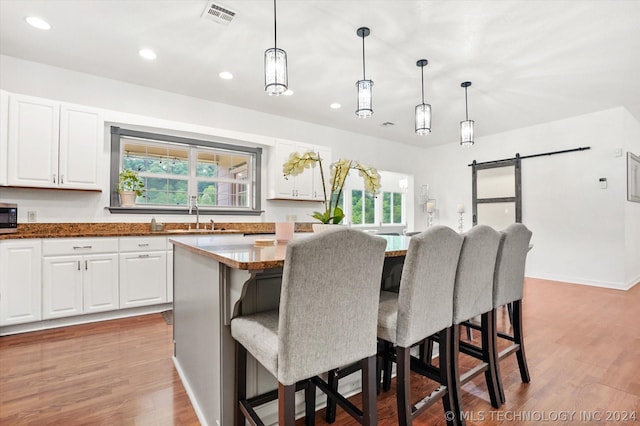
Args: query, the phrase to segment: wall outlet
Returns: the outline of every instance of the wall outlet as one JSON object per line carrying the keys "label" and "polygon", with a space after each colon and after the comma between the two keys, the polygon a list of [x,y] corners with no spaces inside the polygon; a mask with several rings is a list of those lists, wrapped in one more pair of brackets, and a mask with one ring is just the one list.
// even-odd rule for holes
{"label": "wall outlet", "polygon": [[27,211],[27,221],[31,223],[38,221],[37,220],[37,212],[35,211]]}

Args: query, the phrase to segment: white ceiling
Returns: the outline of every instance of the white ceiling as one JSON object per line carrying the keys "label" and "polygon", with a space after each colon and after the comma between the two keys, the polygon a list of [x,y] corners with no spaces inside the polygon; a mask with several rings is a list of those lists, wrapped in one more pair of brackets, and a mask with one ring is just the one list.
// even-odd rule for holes
{"label": "white ceiling", "polygon": [[[640,0],[497,0],[491,1],[419,0],[323,0],[278,0],[278,46],[288,52],[290,88],[296,93],[289,97],[269,97],[264,93],[263,51],[273,46],[273,4],[271,0],[221,0],[217,3],[238,13],[228,27],[200,18],[207,0],[0,0],[0,53],[88,73],[406,143],[427,146],[457,142],[459,121],[464,119],[464,92],[459,83],[469,79],[469,116],[476,121],[477,137],[623,105],[640,121]],[[374,115],[367,120],[355,117],[356,81],[362,77],[362,44],[355,31],[359,26],[371,27],[371,34],[366,40],[367,77],[374,81]],[[413,109],[420,101],[420,70],[415,63],[421,57],[430,60],[425,70],[426,102],[433,104],[433,132],[425,137],[413,134]],[[25,16],[41,16],[53,26],[50,31],[39,31],[25,24]],[[152,63],[138,57],[138,50],[145,46],[157,51],[158,59]],[[236,78],[229,81],[218,78],[219,71],[231,71]],[[329,103],[340,102],[343,108],[332,111]],[[382,122],[394,122],[395,126],[383,127]]]}

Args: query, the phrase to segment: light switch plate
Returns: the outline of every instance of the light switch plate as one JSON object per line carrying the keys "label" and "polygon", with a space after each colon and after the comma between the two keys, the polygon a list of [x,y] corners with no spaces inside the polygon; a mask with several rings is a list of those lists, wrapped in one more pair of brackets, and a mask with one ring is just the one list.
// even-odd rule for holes
{"label": "light switch plate", "polygon": [[607,189],[607,178],[599,178],[600,189]]}
{"label": "light switch plate", "polygon": [[27,221],[31,223],[36,222],[37,220],[37,212],[35,211],[28,211],[27,214]]}

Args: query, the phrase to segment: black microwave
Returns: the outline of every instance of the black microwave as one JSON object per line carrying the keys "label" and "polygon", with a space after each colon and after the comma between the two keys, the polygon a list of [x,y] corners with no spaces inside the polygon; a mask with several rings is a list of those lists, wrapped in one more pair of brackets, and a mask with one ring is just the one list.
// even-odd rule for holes
{"label": "black microwave", "polygon": [[18,209],[16,204],[0,203],[0,234],[13,233],[17,232],[18,214]]}

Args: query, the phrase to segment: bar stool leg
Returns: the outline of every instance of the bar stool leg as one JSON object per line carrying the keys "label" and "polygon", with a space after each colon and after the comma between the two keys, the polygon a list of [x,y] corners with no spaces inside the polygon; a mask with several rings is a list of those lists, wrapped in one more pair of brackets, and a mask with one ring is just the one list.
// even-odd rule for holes
{"label": "bar stool leg", "polygon": [[459,365],[458,360],[460,336],[460,328],[456,323],[450,327],[449,338],[449,345],[450,350],[449,367],[452,378],[451,382],[451,386],[449,390],[453,404],[454,414],[457,424],[464,426],[465,422],[464,418],[462,414],[463,409],[462,404],[460,384]]}
{"label": "bar stool leg", "polygon": [[363,426],[377,426],[377,405],[376,380],[376,359],[377,355],[373,355],[362,361],[362,391],[363,413]]}
{"label": "bar stool leg", "polygon": [[[331,424],[335,422],[337,405],[335,401],[331,397],[327,395],[327,402],[325,414],[325,418],[326,422]],[[337,369],[328,371],[327,383],[332,390],[337,391],[338,387],[338,376]]]}
{"label": "bar stool leg", "polygon": [[518,352],[516,350],[516,355],[522,381],[525,383],[530,383],[530,377],[526,360],[522,329],[522,300],[513,301],[513,314],[514,318],[513,322],[514,340],[519,346]]}
{"label": "bar stool leg", "polygon": [[[456,404],[454,392],[452,392],[452,387],[455,386],[455,380],[451,373],[451,369],[449,365],[451,358],[450,337],[451,329],[448,328],[438,333],[439,349],[439,361],[440,383],[445,385],[447,388],[447,393],[443,398],[443,403],[447,425],[452,426],[456,424],[457,416],[455,412]],[[449,412],[454,414],[454,418],[450,418]],[[428,360],[432,360],[430,356]]]}
{"label": "bar stool leg", "polygon": [[499,380],[497,363],[495,361],[495,333],[494,329],[495,325],[495,309],[481,315],[482,361],[487,363],[488,367],[485,372],[485,376],[491,403],[494,408],[499,408],[502,403],[498,382]]}
{"label": "bar stool leg", "polygon": [[311,426],[315,425],[315,414],[316,392],[316,387],[314,383],[309,379],[305,386],[305,426]]}
{"label": "bar stool leg", "polygon": [[235,422],[236,426],[245,426],[245,419],[244,414],[240,407],[240,401],[247,399],[246,398],[246,369],[247,351],[240,343],[236,342],[235,347],[235,383],[236,389],[234,402],[235,408]]}
{"label": "bar stool leg", "polygon": [[382,389],[385,391],[390,391],[391,387],[392,364],[391,353],[393,350],[393,344],[389,342],[383,342],[384,351],[383,349],[384,354],[383,361],[383,378]]}
{"label": "bar stool leg", "polygon": [[398,346],[396,348],[397,370],[396,381],[398,424],[402,426],[412,424],[411,414],[412,414],[410,398],[410,348],[405,348]]}
{"label": "bar stool leg", "polygon": [[279,419],[278,424],[282,426],[295,426],[295,395],[296,385],[284,385],[279,382],[278,385],[278,417]]}

